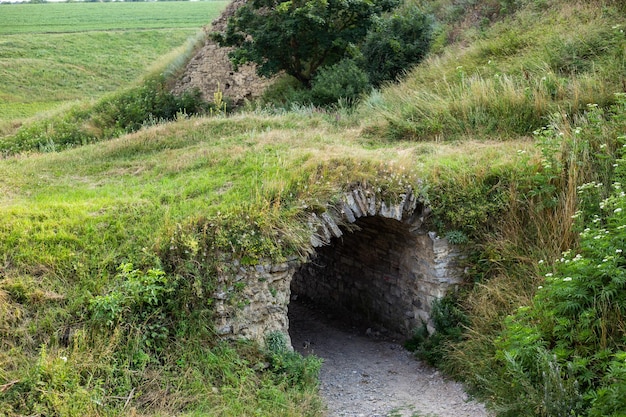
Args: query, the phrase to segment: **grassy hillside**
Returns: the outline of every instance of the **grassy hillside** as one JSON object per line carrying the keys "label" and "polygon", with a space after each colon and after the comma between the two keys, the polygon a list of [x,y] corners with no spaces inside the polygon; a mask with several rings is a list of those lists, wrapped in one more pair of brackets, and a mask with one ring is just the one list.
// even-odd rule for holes
{"label": "grassy hillside", "polygon": [[[470,389],[503,416],[623,415],[626,380],[623,366],[625,318],[622,205],[625,201],[621,190],[626,100],[620,95],[626,73],[626,15],[622,2],[440,0],[425,3],[439,20],[438,39],[432,56],[398,83],[371,94],[357,108],[325,110],[303,107],[288,111],[262,109],[204,118],[183,118],[111,140],[57,152],[17,154],[0,161],[0,415],[121,415],[320,416],[321,405],[315,393],[317,362],[284,351],[277,342],[266,347],[220,341],[212,329],[210,293],[226,252],[253,262],[262,259],[281,260],[310,250],[302,219],[357,183],[368,183],[393,195],[409,186],[420,192],[433,208],[431,227],[464,243],[468,254],[467,285],[440,310],[438,336],[415,338],[420,354],[469,384]],[[609,267],[601,275],[571,266],[600,264]]]}
{"label": "grassy hillside", "polygon": [[227,2],[221,1],[205,1],[207,2],[75,3],[27,4],[2,4],[0,11],[0,114],[0,136],[17,123],[16,119],[26,118],[69,102],[96,98],[123,87],[128,87],[147,71],[161,69],[187,48],[192,48],[201,36],[200,29],[218,15]]}

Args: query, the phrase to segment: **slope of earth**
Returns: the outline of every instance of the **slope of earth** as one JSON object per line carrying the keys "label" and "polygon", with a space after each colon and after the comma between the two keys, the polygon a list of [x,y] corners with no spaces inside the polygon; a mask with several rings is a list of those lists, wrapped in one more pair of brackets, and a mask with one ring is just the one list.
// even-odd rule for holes
{"label": "slope of earth", "polygon": [[229,60],[228,55],[232,48],[220,47],[215,41],[210,38],[210,33],[224,31],[228,20],[246,0],[234,0],[227,7],[218,19],[214,20],[210,28],[205,28],[206,38],[204,45],[196,53],[188,63],[181,75],[177,80],[172,91],[178,94],[188,90],[197,89],[201,92],[203,98],[208,101],[213,101],[215,92],[221,91],[225,98],[233,104],[240,104],[249,99],[260,96],[265,89],[273,80],[260,77],[256,74],[254,65],[244,65],[239,67],[238,71],[234,71],[233,67]]}

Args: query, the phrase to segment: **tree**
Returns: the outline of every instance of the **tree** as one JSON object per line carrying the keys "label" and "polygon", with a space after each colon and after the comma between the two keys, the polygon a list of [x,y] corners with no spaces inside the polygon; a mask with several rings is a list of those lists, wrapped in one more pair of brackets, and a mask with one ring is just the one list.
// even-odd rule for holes
{"label": "tree", "polygon": [[320,67],[336,63],[346,56],[348,51],[363,40],[375,17],[394,8],[400,0],[293,0],[289,1],[271,0],[250,0],[238,9],[234,16],[230,18],[225,32],[213,35],[221,46],[234,46],[235,48],[229,55],[235,68],[242,64],[251,62],[257,64],[257,74],[268,77],[283,71],[291,75],[308,87]]}
{"label": "tree", "polygon": [[405,71],[422,60],[428,51],[431,43],[433,22],[431,18],[415,6],[410,6],[396,13],[380,18],[368,33],[361,49],[363,56],[363,66],[369,75],[371,82],[376,86],[386,81],[393,81]]}

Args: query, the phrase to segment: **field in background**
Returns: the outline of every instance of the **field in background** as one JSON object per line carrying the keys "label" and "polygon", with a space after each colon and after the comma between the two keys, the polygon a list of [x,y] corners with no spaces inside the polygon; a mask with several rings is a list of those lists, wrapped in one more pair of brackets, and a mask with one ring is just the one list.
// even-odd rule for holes
{"label": "field in background", "polygon": [[156,66],[168,64],[168,52],[194,42],[201,34],[200,29],[218,16],[228,1],[208,1],[204,2],[176,2],[20,4],[0,5],[0,136],[3,132],[3,127],[15,120],[30,117],[41,111],[52,109],[66,102],[94,98],[126,86]]}

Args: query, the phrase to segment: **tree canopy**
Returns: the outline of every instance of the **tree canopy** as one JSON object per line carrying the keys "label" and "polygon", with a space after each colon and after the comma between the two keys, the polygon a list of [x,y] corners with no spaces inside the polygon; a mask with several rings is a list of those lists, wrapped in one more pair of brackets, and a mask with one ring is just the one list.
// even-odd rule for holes
{"label": "tree canopy", "polygon": [[289,1],[271,0],[250,0],[236,11],[234,16],[230,19],[225,33],[214,34],[220,46],[235,46],[230,55],[231,60],[236,68],[242,64],[251,62],[257,64],[257,73],[262,76],[271,76],[283,70],[308,86],[320,67],[337,63],[353,48],[364,39],[375,18],[381,14],[391,10],[399,4],[399,0],[293,0]]}

